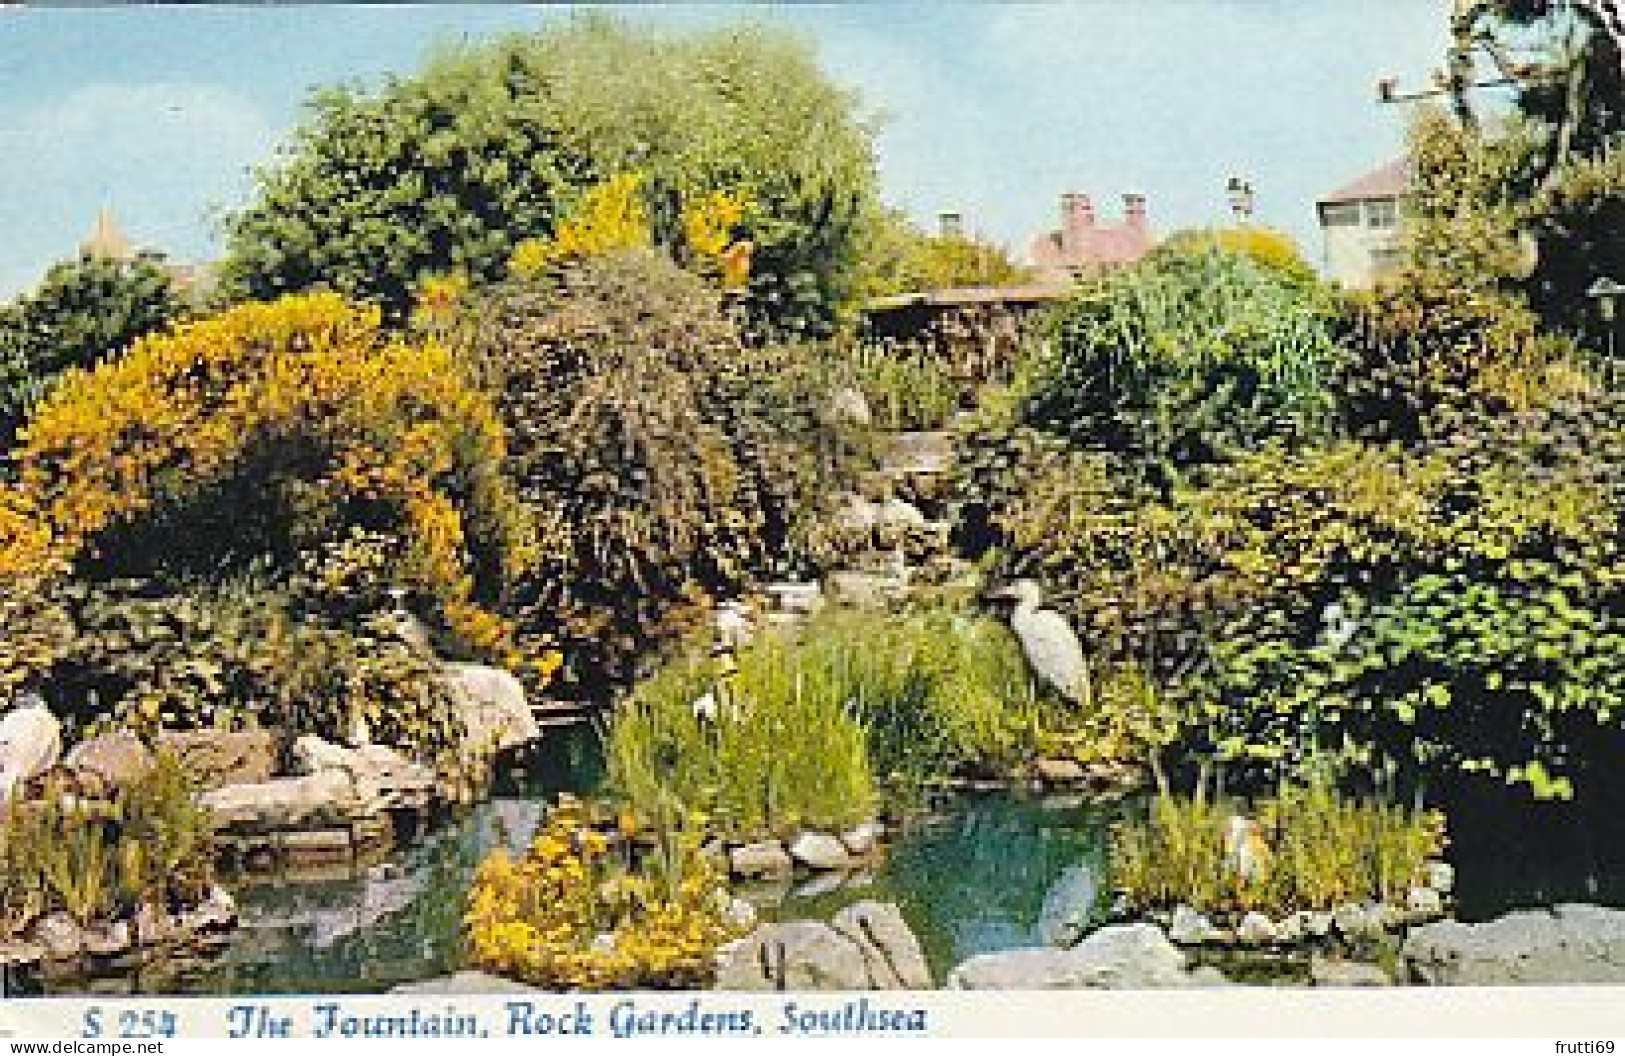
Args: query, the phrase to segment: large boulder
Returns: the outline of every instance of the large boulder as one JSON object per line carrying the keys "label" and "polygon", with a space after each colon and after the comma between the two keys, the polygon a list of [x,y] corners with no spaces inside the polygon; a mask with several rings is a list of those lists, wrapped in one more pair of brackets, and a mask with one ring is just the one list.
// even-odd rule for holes
{"label": "large boulder", "polygon": [[871,986],[876,989],[926,990],[933,987],[930,971],[919,942],[894,904],[863,900],[842,910],[831,920],[831,926],[857,946],[866,963]]}
{"label": "large boulder", "polygon": [[314,735],[299,737],[293,748],[294,761],[300,772],[310,775],[333,771],[346,775],[352,783],[364,813],[375,814],[387,810],[424,808],[435,798],[436,778],[432,769],[408,759],[392,748],[380,745],[367,745],[353,749],[334,744]]}
{"label": "large boulder", "polygon": [[1417,982],[1438,985],[1469,985],[1488,986],[1522,984],[1625,983],[1625,911],[1584,904],[1564,904],[1548,910],[1519,910],[1485,923],[1438,922],[1411,930],[1401,952],[1410,977]]}
{"label": "large boulder", "polygon": [[1066,950],[1048,947],[1026,948],[974,956],[950,971],[946,985],[950,989],[994,990],[999,989],[1062,989],[1081,988],[1144,989],[1223,985],[1222,977],[1207,971],[1189,972],[1185,955],[1174,946],[1154,924],[1109,925],[1094,932],[1077,946]]}
{"label": "large boulder", "polygon": [[60,759],[62,746],[60,721],[42,704],[34,703],[12,709],[0,718],[0,803],[5,803],[26,784],[54,767]]}
{"label": "large boulder", "polygon": [[351,776],[342,770],[326,769],[314,774],[253,783],[228,785],[208,790],[199,797],[200,804],[213,812],[221,826],[256,831],[299,827],[319,823],[340,823],[364,813],[364,803]]}
{"label": "large boulder", "polygon": [[264,729],[230,731],[206,729],[191,731],[161,731],[156,744],[159,751],[170,753],[198,786],[207,789],[269,781],[276,770],[277,748],[275,732]]}
{"label": "large boulder", "polygon": [[541,729],[529,706],[523,686],[513,674],[500,668],[468,663],[447,663],[444,667],[439,679],[465,732],[467,750],[476,756],[493,754],[519,747],[541,738]]}
{"label": "large boulder", "polygon": [[107,797],[139,780],[154,766],[154,754],[139,737],[127,730],[116,730],[82,741],[70,750],[64,760],[64,767],[72,772],[79,788],[92,795]]}
{"label": "large boulder", "polygon": [[719,951],[717,989],[747,991],[853,991],[873,988],[866,959],[856,943],[827,924],[812,921],[766,924]]}
{"label": "large boulder", "polygon": [[804,830],[797,834],[788,847],[788,853],[794,861],[814,870],[846,870],[856,867],[859,863],[837,836],[817,830]]}

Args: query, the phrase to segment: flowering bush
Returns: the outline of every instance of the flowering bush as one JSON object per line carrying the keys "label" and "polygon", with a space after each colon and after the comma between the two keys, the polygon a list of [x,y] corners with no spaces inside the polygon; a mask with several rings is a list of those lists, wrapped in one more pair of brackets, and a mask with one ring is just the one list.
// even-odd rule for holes
{"label": "flowering bush", "polygon": [[470,892],[467,917],[472,959],[477,967],[543,987],[557,989],[678,989],[704,987],[713,980],[716,950],[739,933],[726,919],[727,893],[721,878],[699,851],[697,830],[684,829],[663,836],[661,843],[638,862],[630,846],[637,825],[625,815],[613,836],[592,827],[580,806],[567,802],[557,807],[523,859],[515,862],[501,849],[482,863]]}
{"label": "flowering bush", "polygon": [[506,445],[501,425],[482,395],[463,384],[450,354],[433,344],[413,345],[383,335],[376,310],[352,307],[332,294],[318,293],[249,305],[139,341],[127,356],[89,371],[70,372],[29,421],[18,457],[18,482],[0,494],[0,575],[66,561],[94,579],[121,574],[211,571],[268,557],[280,565],[355,526],[391,532],[401,543],[387,574],[422,597],[434,614],[473,648],[490,651],[502,638],[482,610],[530,560],[534,549],[520,508],[499,476]]}

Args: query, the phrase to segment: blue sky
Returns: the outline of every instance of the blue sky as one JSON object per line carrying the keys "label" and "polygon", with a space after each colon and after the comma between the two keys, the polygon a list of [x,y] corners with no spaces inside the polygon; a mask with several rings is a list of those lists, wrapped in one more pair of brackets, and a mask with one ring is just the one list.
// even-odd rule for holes
{"label": "blue sky", "polygon": [[[812,38],[831,76],[858,89],[869,109],[883,117],[878,159],[885,195],[925,223],[942,210],[960,210],[969,226],[1019,251],[1054,219],[1057,197],[1065,189],[1091,193],[1103,217],[1115,216],[1122,192],[1145,192],[1158,230],[1215,222],[1224,215],[1223,184],[1232,173],[1247,177],[1258,190],[1258,219],[1288,229],[1316,256],[1312,201],[1400,151],[1405,112],[1375,105],[1373,83],[1384,72],[1416,85],[1439,61],[1445,42],[1447,0],[1085,0],[1053,4],[931,3],[620,5],[625,18],[695,24],[753,17],[788,23]],[[415,69],[434,42],[526,28],[566,15],[569,6],[434,5],[411,7],[313,6],[0,8],[0,298],[30,286],[51,261],[71,254],[101,205],[110,205],[133,240],[184,261],[216,254],[215,217],[250,192],[249,168],[270,161],[312,86]]]}

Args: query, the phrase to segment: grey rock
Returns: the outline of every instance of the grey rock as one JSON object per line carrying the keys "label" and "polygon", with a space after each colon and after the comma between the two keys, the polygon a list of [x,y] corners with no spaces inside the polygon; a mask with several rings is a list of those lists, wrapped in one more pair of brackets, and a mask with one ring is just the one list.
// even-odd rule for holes
{"label": "grey rock", "polygon": [[213,789],[229,785],[253,784],[269,781],[275,772],[277,746],[274,732],[264,729],[233,731],[205,729],[192,731],[161,731],[156,740],[157,751],[170,753],[200,788]]}
{"label": "grey rock", "polygon": [[730,872],[734,875],[745,878],[761,878],[788,875],[793,869],[793,861],[781,843],[773,840],[733,848],[729,853]]}
{"label": "grey rock", "polygon": [[917,937],[904,920],[896,905],[865,900],[839,911],[830,925],[857,946],[867,965],[870,989],[891,989],[925,990],[933,987],[930,971]]}
{"label": "grey rock", "polygon": [[1033,771],[1036,777],[1047,784],[1063,785],[1081,783],[1088,776],[1085,768],[1075,760],[1042,758],[1033,762]]}
{"label": "grey rock", "polygon": [[64,766],[75,774],[80,786],[105,796],[126,787],[146,774],[154,764],[153,753],[139,737],[126,730],[117,730],[82,741],[69,751],[64,760]]}
{"label": "grey rock", "polygon": [[806,921],[763,925],[745,937],[723,947],[718,954],[717,990],[774,991],[863,990],[869,988],[869,971],[863,953],[851,940],[824,923]]}
{"label": "grey rock", "polygon": [[815,582],[780,582],[767,585],[764,589],[773,600],[776,609],[783,612],[811,615],[821,608],[824,600],[821,585]]}
{"label": "grey rock", "polygon": [[25,785],[54,767],[62,757],[61,722],[42,703],[31,703],[9,710],[0,720],[0,803],[5,803]]}
{"label": "grey rock", "polygon": [[1334,918],[1332,913],[1325,911],[1302,911],[1300,915],[1305,935],[1315,938],[1324,938],[1331,934],[1334,924]]}
{"label": "grey rock", "polygon": [[1411,930],[1401,953],[1411,978],[1427,984],[1492,986],[1522,984],[1625,983],[1625,911],[1584,904],[1566,904],[1547,910],[1520,910],[1479,925],[1445,920]]}
{"label": "grey rock", "polygon": [[223,888],[217,885],[212,887],[207,897],[195,907],[182,913],[179,918],[179,928],[191,936],[228,929],[237,923],[238,911],[235,899]]}
{"label": "grey rock", "polygon": [[37,943],[25,941],[0,941],[0,967],[32,966],[45,959],[48,953],[45,947]]}
{"label": "grey rock", "polygon": [[883,533],[895,533],[925,527],[927,523],[925,516],[918,508],[905,500],[893,497],[886,500],[877,507],[874,514],[876,528]]}
{"label": "grey rock", "polygon": [[839,386],[831,392],[826,408],[826,419],[833,424],[848,424],[866,428],[872,425],[873,417],[867,397],[860,389],[852,386]]}
{"label": "grey rock", "polygon": [[883,834],[883,828],[878,822],[870,821],[858,825],[840,835],[840,841],[851,855],[861,858],[870,856],[876,851],[880,838]]}
{"label": "grey rock", "polygon": [[882,457],[882,469],[899,474],[928,474],[945,472],[952,464],[954,456],[954,435],[946,431],[897,432],[891,436],[888,449]]}
{"label": "grey rock", "polygon": [[66,913],[56,912],[41,918],[33,925],[30,934],[32,942],[44,948],[47,958],[55,960],[68,960],[80,956],[84,950],[84,929]]}
{"label": "grey rock", "polygon": [[128,921],[117,921],[116,922],[96,924],[83,930],[83,938],[85,951],[95,956],[110,957],[129,951],[133,944],[133,929]]}
{"label": "grey rock", "polygon": [[1450,893],[1454,888],[1455,872],[1454,867],[1444,861],[1430,861],[1425,867],[1426,881],[1427,885],[1442,895]]}
{"label": "grey rock", "polygon": [[1303,941],[1307,934],[1305,915],[1302,911],[1289,914],[1275,924],[1276,942],[1282,945],[1294,945]]}
{"label": "grey rock", "polygon": [[795,862],[816,870],[848,870],[858,864],[839,838],[826,832],[814,830],[802,830],[789,844],[788,853]]}
{"label": "grey rock", "polygon": [[722,913],[722,918],[729,926],[742,930],[753,928],[757,924],[759,916],[755,907],[745,899],[724,895],[725,904]]}
{"label": "grey rock", "polygon": [[1237,938],[1240,943],[1248,945],[1271,945],[1278,941],[1279,937],[1277,928],[1268,916],[1260,912],[1254,911],[1245,914],[1237,927]]}
{"label": "grey rock", "polygon": [[160,945],[168,941],[176,934],[177,920],[162,907],[152,902],[143,902],[137,907],[133,917],[134,939],[137,945],[144,946]]}
{"label": "grey rock", "polygon": [[465,753],[478,758],[519,747],[540,739],[542,731],[528,704],[523,686],[513,674],[500,668],[468,663],[447,663],[437,679],[449,696],[454,714],[458,717],[465,732]]}
{"label": "grey rock", "polygon": [[437,996],[442,995],[470,995],[541,992],[538,988],[484,972],[470,970],[457,972],[449,975],[399,985],[391,989],[390,993]]}
{"label": "grey rock", "polygon": [[1097,875],[1091,867],[1079,864],[1065,868],[1046,892],[1040,911],[1037,930],[1041,941],[1054,946],[1071,946],[1081,938],[1094,920],[1100,896],[1100,887]]}
{"label": "grey rock", "polygon": [[292,749],[295,763],[302,774],[313,775],[335,770],[345,774],[353,785],[363,814],[373,814],[396,809],[422,809],[435,798],[437,784],[435,773],[428,767],[408,759],[392,748],[381,745],[369,744],[353,749],[330,743],[317,736],[307,735],[299,738]]}
{"label": "grey rock", "polygon": [[1355,940],[1379,936],[1385,929],[1385,917],[1381,907],[1351,903],[1336,907],[1332,913],[1332,922],[1337,933],[1347,939]]}
{"label": "grey rock", "polygon": [[863,609],[881,609],[902,598],[906,593],[907,585],[903,578],[891,574],[866,572],[851,570],[839,570],[829,574],[827,581],[831,598],[835,603]]}
{"label": "grey rock", "polygon": [[1310,977],[1313,985],[1319,987],[1368,987],[1392,985],[1392,979],[1378,966],[1374,964],[1313,956],[1310,963]]}
{"label": "grey rock", "polygon": [[1073,949],[1029,948],[974,956],[950,971],[946,986],[951,989],[1053,989],[1078,988],[1143,989],[1212,985],[1212,973],[1199,976],[1186,970],[1186,958],[1155,925],[1141,924],[1102,927]]}
{"label": "grey rock", "polygon": [[1406,911],[1411,918],[1424,920],[1438,917],[1444,912],[1443,900],[1439,891],[1431,887],[1413,887],[1408,890],[1406,898]]}
{"label": "grey rock", "polygon": [[363,801],[351,776],[346,771],[330,769],[300,777],[283,778],[257,783],[227,785],[204,792],[199,798],[200,804],[213,811],[222,826],[254,829],[294,828],[318,822],[343,820],[362,813]]}
{"label": "grey rock", "polygon": [[1173,912],[1168,929],[1168,935],[1171,941],[1179,945],[1198,945],[1208,941],[1214,936],[1215,929],[1207,916],[1186,905],[1182,904],[1177,906]]}

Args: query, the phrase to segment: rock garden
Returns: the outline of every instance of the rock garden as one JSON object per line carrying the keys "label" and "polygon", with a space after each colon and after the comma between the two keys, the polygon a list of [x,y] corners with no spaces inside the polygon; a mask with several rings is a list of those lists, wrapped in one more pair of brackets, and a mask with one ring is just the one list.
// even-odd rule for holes
{"label": "rock garden", "polygon": [[[983,290],[1026,277],[993,249],[913,232],[877,200],[869,126],[801,49],[771,31],[646,36],[621,22],[588,20],[461,51],[418,75],[319,96],[293,146],[228,223],[229,253],[211,298],[186,303],[143,270],[82,260],[0,316],[0,980],[25,992],[69,992],[170,959],[214,963],[217,975],[164,975],[177,989],[265,985],[265,964],[326,951],[368,989],[920,989],[1616,981],[1625,926],[1613,909],[1568,904],[1461,923],[1453,917],[1481,859],[1461,852],[1456,821],[1493,795],[1528,810],[1617,801],[1625,708],[1625,410],[1603,325],[1546,273],[1555,211],[1620,195],[1619,174],[1597,160],[1568,196],[1495,183],[1517,145],[1432,113],[1413,129],[1417,190],[1403,270],[1371,292],[1326,286],[1280,234],[1257,228],[1177,233],[1143,260],[1048,290],[1042,304],[939,312],[901,340],[879,340],[874,297],[922,280]],[[108,340],[81,349],[39,319],[103,310],[62,292],[93,280],[138,283],[151,311],[96,321]],[[567,781],[545,750],[585,731],[602,780]],[[316,891],[337,878],[358,893],[355,906],[272,906],[264,888]],[[632,56],[646,76],[624,99],[594,80]],[[357,972],[387,937],[407,949],[400,974]],[[396,166],[427,196],[398,202]]]}

